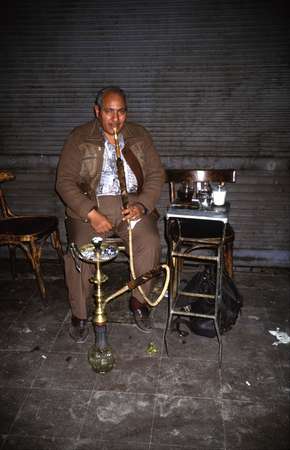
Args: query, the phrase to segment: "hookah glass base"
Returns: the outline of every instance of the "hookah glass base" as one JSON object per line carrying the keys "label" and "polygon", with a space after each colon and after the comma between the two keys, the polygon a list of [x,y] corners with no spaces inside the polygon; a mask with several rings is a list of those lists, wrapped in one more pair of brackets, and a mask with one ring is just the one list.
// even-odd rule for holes
{"label": "hookah glass base", "polygon": [[95,344],[89,349],[88,354],[88,359],[91,366],[94,371],[98,373],[106,373],[112,370],[115,361],[111,347],[108,345],[107,336],[107,329],[106,325],[99,326],[98,324],[95,328],[95,332],[96,340]]}

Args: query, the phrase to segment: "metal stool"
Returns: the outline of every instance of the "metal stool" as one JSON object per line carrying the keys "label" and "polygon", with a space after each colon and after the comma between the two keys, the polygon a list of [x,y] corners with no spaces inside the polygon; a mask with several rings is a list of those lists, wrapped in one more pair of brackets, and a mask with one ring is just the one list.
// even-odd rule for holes
{"label": "metal stool", "polygon": [[[168,355],[167,334],[172,325],[172,321],[174,316],[198,317],[213,320],[219,345],[219,366],[222,362],[222,339],[219,326],[219,306],[221,298],[221,289],[223,266],[223,251],[228,215],[225,211],[221,212],[185,210],[177,210],[174,208],[169,208],[166,218],[167,230],[167,236],[169,244],[169,261],[171,276],[169,294],[169,306],[166,329],[164,336],[166,350]],[[208,293],[193,291],[183,290],[181,286],[181,278],[188,268],[192,272],[200,268],[200,265],[209,267],[214,276],[215,284],[214,292]],[[180,305],[181,296],[193,299],[208,300],[213,303],[213,314],[204,314],[192,312]],[[190,222],[191,236],[183,236],[183,228],[188,229],[188,222]]]}

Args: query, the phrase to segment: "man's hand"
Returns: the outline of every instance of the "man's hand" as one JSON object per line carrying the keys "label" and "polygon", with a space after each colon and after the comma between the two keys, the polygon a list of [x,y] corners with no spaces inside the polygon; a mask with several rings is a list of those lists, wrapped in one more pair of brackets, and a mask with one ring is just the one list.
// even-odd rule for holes
{"label": "man's hand", "polygon": [[123,220],[137,220],[141,218],[144,214],[144,206],[143,208],[141,204],[135,203],[137,204],[128,205],[128,207],[127,208],[122,210]]}
{"label": "man's hand", "polygon": [[89,212],[87,217],[88,217],[89,222],[93,229],[98,233],[104,233],[109,231],[112,229],[112,225],[108,218],[97,211],[93,209]]}

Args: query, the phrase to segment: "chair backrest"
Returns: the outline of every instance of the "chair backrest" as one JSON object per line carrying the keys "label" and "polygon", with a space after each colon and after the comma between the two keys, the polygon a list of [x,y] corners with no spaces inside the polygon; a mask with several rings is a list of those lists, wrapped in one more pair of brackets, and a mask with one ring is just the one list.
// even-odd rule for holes
{"label": "chair backrest", "polygon": [[166,172],[167,180],[169,184],[169,188],[170,202],[176,201],[177,190],[177,186],[182,183],[187,182],[191,184],[195,184],[203,182],[226,183],[234,183],[236,180],[236,171],[233,169],[167,169]]}
{"label": "chair backrest", "polygon": [[8,181],[14,180],[15,176],[12,172],[4,170],[0,170],[0,218],[5,218],[13,216],[13,214],[9,208],[3,191],[2,188],[2,183]]}

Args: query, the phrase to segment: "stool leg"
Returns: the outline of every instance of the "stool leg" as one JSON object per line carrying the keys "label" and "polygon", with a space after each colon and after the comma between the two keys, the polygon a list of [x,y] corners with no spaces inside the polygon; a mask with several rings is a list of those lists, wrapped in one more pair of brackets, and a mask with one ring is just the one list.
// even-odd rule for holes
{"label": "stool leg", "polygon": [[57,251],[58,257],[60,262],[63,262],[63,252],[60,239],[59,232],[60,231],[56,230],[51,234],[51,241],[53,248]]}
{"label": "stool leg", "polygon": [[[167,335],[171,320],[170,313],[170,311],[168,311],[167,317],[166,326],[164,334],[164,340],[165,350],[168,357],[169,355],[168,344],[167,339]],[[169,307],[170,309],[170,306]]]}
{"label": "stool leg", "polygon": [[17,275],[16,268],[16,247],[11,245],[9,245],[9,249],[10,265],[11,273],[13,280],[16,279]]}
{"label": "stool leg", "polygon": [[224,253],[225,267],[230,277],[233,278],[233,243],[229,243],[224,245]]}
{"label": "stool leg", "polygon": [[219,315],[222,292],[222,284],[223,262],[223,254],[224,256],[223,250],[221,246],[219,246],[217,252],[218,250],[218,255],[216,269],[216,282],[215,305],[215,315],[214,322],[218,341],[219,347],[219,367],[221,367],[222,363],[222,337],[220,332],[219,323]]}
{"label": "stool leg", "polygon": [[46,298],[46,291],[40,268],[40,259],[42,250],[40,246],[35,242],[34,241],[30,241],[28,246],[24,245],[21,247],[24,249],[27,256],[31,264],[33,270],[35,274],[40,292],[42,299],[45,300]]}
{"label": "stool leg", "polygon": [[178,265],[177,258],[172,258],[170,254],[169,264],[170,268],[170,278],[169,289],[168,310],[167,317],[166,326],[164,334],[164,340],[165,348],[167,356],[169,356],[167,337],[168,330],[172,329],[171,328],[172,318],[172,314],[171,312],[173,308],[173,304],[175,300],[177,293],[177,279]]}
{"label": "stool leg", "polygon": [[219,355],[218,359],[219,363],[219,367],[223,366],[222,365],[222,337],[220,333],[219,326],[217,318],[215,318],[214,321],[215,328],[217,336],[219,348]]}

